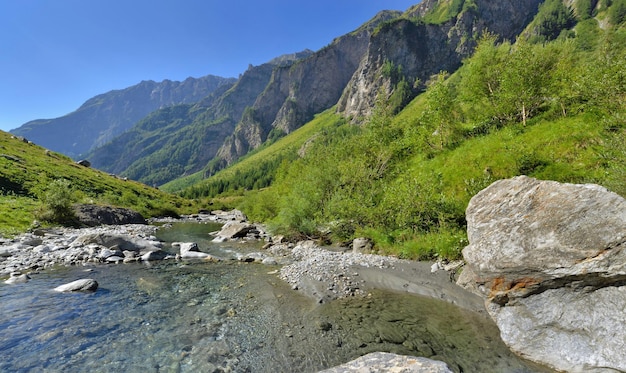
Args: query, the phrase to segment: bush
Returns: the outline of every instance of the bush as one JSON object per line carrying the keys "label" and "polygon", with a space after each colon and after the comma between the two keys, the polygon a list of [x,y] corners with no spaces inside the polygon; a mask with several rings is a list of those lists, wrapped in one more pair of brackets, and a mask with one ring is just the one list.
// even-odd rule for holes
{"label": "bush", "polygon": [[46,222],[63,224],[64,225],[73,225],[76,221],[76,217],[74,212],[72,206],[76,199],[70,182],[65,179],[58,179],[51,182],[48,186],[46,190],[40,198],[42,204],[35,213],[36,218]]}

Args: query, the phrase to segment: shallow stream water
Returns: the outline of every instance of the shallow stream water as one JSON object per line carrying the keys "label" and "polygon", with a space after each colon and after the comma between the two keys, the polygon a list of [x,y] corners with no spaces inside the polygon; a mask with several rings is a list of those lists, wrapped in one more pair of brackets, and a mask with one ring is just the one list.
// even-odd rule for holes
{"label": "shallow stream water", "polygon": [[[340,300],[321,305],[293,290],[276,276],[277,267],[232,261],[217,263],[165,261],[149,265],[140,263],[81,267],[60,267],[31,275],[32,279],[27,284],[0,285],[0,372],[313,372],[343,363],[372,351],[384,351],[428,357],[445,361],[454,372],[534,372],[545,371],[515,357],[500,340],[496,326],[484,316],[432,299],[383,291],[372,292],[369,297]],[[215,226],[196,224],[176,224],[171,228],[159,229],[159,238],[168,241],[195,241],[203,251],[226,258],[242,251],[258,250],[258,245],[213,244],[207,235]],[[55,293],[51,288],[80,278],[95,278],[100,286],[95,293]]]}

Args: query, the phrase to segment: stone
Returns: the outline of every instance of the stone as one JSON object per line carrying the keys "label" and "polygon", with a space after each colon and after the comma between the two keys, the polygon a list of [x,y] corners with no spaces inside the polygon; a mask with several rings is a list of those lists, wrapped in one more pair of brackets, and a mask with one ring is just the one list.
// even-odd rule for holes
{"label": "stone", "polygon": [[371,240],[367,238],[361,237],[359,238],[355,238],[352,243],[353,252],[358,253],[369,253],[372,249],[373,245]]}
{"label": "stone", "polygon": [[236,221],[232,221],[225,224],[219,232],[214,240],[216,242],[223,242],[227,240],[246,237],[246,236],[257,228],[253,225],[248,223]]}
{"label": "stone", "polygon": [[526,358],[562,371],[626,371],[626,326],[623,322],[626,318],[626,199],[597,185],[577,185],[538,180],[524,176],[496,182],[472,198],[467,209],[467,216],[469,244],[462,252],[467,265],[460,279],[467,288],[473,289],[485,299],[487,310],[500,329],[503,340],[513,351]]}
{"label": "stone", "polygon": [[320,373],[339,373],[362,372],[392,372],[415,373],[451,373],[451,371],[444,362],[429,359],[421,357],[405,356],[381,352],[375,352],[363,356],[340,366],[320,371]]}
{"label": "stone", "polygon": [[75,239],[70,246],[73,247],[87,246],[94,244],[105,247],[110,249],[115,247],[117,250],[138,252],[142,250],[147,251],[160,249],[153,242],[145,239],[123,235],[108,233],[90,233],[81,236]]}
{"label": "stone", "polygon": [[194,242],[185,242],[183,243],[179,243],[180,250],[180,254],[183,255],[190,252],[200,252],[198,245]]}
{"label": "stone", "polygon": [[247,221],[247,217],[244,213],[236,209],[228,211],[217,210],[211,211],[211,215],[215,216],[218,221],[223,221],[225,222],[230,221],[243,222]]}
{"label": "stone", "polygon": [[92,292],[97,290],[98,284],[96,280],[92,279],[80,279],[54,288],[54,291],[61,292]]}
{"label": "stone", "polygon": [[141,256],[141,260],[144,261],[155,261],[162,260],[166,258],[168,254],[165,251],[161,250],[152,250],[145,253]]}
{"label": "stone", "polygon": [[10,274],[10,278],[4,281],[5,284],[17,284],[24,283],[28,282],[31,278],[26,274],[22,274],[18,272]]}
{"label": "stone", "polygon": [[0,247],[0,257],[4,258],[11,257],[13,254],[13,249],[10,247]]}

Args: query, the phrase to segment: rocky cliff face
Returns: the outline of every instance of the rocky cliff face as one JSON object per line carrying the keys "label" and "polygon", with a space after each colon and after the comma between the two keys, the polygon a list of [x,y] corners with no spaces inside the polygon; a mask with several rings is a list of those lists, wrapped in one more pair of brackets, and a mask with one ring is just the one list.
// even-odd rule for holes
{"label": "rocky cliff face", "polygon": [[280,134],[286,134],[298,128],[313,118],[313,115],[329,108],[337,102],[345,86],[351,78],[364,55],[368,45],[370,36],[376,26],[385,21],[398,17],[401,12],[383,11],[359,29],[336,39],[327,47],[293,64],[281,66],[275,69],[270,82],[264,91],[258,98],[247,115],[242,118],[233,135],[227,140],[219,151],[218,156],[225,164],[229,164],[252,149],[258,147],[265,141],[272,130],[279,131]]}
{"label": "rocky cliff face", "polygon": [[564,184],[521,176],[512,179],[498,181],[473,197],[467,209],[468,235],[470,244],[462,252],[468,264],[459,281],[473,287],[485,300],[487,310],[500,329],[503,340],[515,352],[528,359],[550,366],[560,371],[577,372],[591,372],[626,371],[626,358],[623,352],[626,347],[624,320],[626,316],[626,200],[600,186]]}
{"label": "rocky cliff face", "polygon": [[[388,74],[383,74],[383,65],[391,63],[395,68],[400,68],[404,79],[413,84],[417,81],[423,83],[432,75],[442,71],[452,72],[460,66],[463,59],[471,54],[476,44],[476,40],[485,30],[495,33],[504,39],[514,39],[532,19],[536,13],[541,0],[511,1],[497,1],[477,0],[474,7],[467,6],[455,17],[440,24],[429,24],[419,20],[434,9],[440,2],[433,0],[428,0],[407,11],[404,17],[384,26],[372,35],[366,55],[347,86],[338,104],[338,111],[349,117],[359,120],[370,115],[377,96],[382,92],[390,96],[396,84]],[[417,83],[414,88],[420,88]]]}
{"label": "rocky cliff face", "polygon": [[35,120],[27,123],[11,132],[17,135],[23,136],[36,143],[47,148],[75,157],[85,153],[94,148],[105,143],[130,128],[138,121],[153,111],[165,106],[184,103],[194,103],[206,96],[223,85],[232,85],[236,80],[232,78],[228,79],[209,75],[198,79],[189,78],[182,82],[166,80],[162,82],[146,81],[122,90],[115,90],[95,97],[87,101],[77,110],[60,118]]}

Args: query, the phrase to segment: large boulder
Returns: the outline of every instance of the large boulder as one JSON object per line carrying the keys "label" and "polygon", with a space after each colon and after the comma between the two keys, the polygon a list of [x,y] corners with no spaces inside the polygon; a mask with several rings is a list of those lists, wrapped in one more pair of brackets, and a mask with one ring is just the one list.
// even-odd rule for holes
{"label": "large boulder", "polygon": [[89,226],[110,225],[137,224],[145,224],[147,223],[144,217],[139,213],[129,209],[107,206],[102,206],[90,204],[79,204],[74,206],[74,212],[79,222],[83,225]]}
{"label": "large boulder", "polygon": [[219,231],[213,241],[218,242],[222,242],[234,239],[247,237],[248,234],[258,234],[259,232],[255,225],[244,222],[235,221],[231,221],[223,225],[222,229]]}
{"label": "large boulder", "polygon": [[467,264],[464,281],[485,298],[487,310],[500,328],[502,338],[512,350],[526,358],[565,371],[626,371],[626,322],[626,246],[626,200],[600,186],[564,184],[521,176],[512,179],[498,181],[473,197],[467,209],[468,235],[470,244],[462,251]]}

